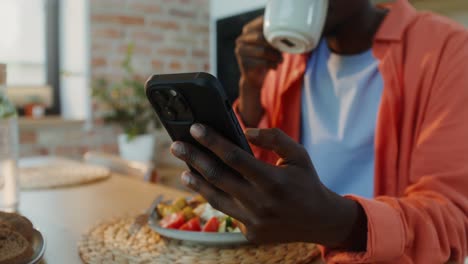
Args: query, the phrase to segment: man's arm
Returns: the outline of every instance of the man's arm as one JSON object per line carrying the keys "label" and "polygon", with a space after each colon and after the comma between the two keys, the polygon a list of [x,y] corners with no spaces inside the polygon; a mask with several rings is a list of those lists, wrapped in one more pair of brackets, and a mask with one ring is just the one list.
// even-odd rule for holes
{"label": "man's arm", "polygon": [[282,54],[268,43],[263,34],[263,15],[244,26],[242,34],[236,41],[236,47],[235,51],[241,74],[241,78],[239,84],[239,99],[236,104],[235,108],[239,118],[245,126],[252,127],[257,127],[261,121],[265,112],[261,100],[262,89],[264,82],[269,70],[277,68],[282,61]]}
{"label": "man's arm", "polygon": [[[269,72],[264,81],[264,87],[258,92],[262,91],[259,97],[258,107],[262,107],[261,114],[259,120],[257,120],[255,125],[251,125],[245,122],[244,116],[246,112],[241,113],[240,108],[242,99],[240,98],[235,101],[233,105],[233,110],[236,115],[242,129],[244,131],[249,128],[255,128],[266,129],[271,127],[269,112],[263,108],[263,102],[266,98],[262,98],[262,94],[266,92],[273,92],[276,78],[276,72]],[[252,144],[250,144],[252,150],[255,157],[259,159],[268,162],[273,163],[277,160],[275,158],[271,158],[272,154]],[[250,97],[244,94],[248,99]],[[256,100],[251,98],[248,100]],[[279,68],[283,67],[280,64]]]}
{"label": "man's arm", "polygon": [[349,198],[359,202],[364,209],[368,220],[367,248],[365,252],[356,253],[325,250],[328,261],[344,263],[392,261],[404,259],[411,260],[415,263],[443,263],[450,260],[462,263],[467,251],[468,221],[468,66],[468,37],[465,31],[451,37],[446,47],[434,80],[430,98],[420,132],[416,137],[410,168],[411,178],[415,183],[407,188],[404,197],[399,198],[389,197],[381,197],[371,200],[351,196]]}

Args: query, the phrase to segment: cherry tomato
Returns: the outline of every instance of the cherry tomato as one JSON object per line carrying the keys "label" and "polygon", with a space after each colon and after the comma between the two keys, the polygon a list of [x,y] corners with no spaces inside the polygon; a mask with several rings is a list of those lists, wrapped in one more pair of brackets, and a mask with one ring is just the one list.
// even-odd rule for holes
{"label": "cherry tomato", "polygon": [[194,217],[196,218],[193,218],[184,224],[179,228],[179,230],[190,231],[197,232],[201,231],[200,220],[200,218],[198,217]]}
{"label": "cherry tomato", "polygon": [[170,214],[162,219],[160,222],[160,226],[164,228],[177,229],[182,226],[185,222],[185,220],[183,212],[178,212],[180,213],[174,213]]}
{"label": "cherry tomato", "polygon": [[218,219],[216,218],[218,217],[213,217],[207,221],[202,230],[204,232],[218,232],[218,229],[220,224]]}

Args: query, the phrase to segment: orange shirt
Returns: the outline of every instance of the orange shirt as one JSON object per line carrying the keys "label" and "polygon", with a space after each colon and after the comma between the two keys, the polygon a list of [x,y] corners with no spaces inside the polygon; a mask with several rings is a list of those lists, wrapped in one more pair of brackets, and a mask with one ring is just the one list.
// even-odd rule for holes
{"label": "orange shirt", "polygon": [[[384,88],[379,111],[375,139],[375,199],[366,199],[355,196],[347,197],[360,203],[364,209],[368,220],[367,251],[358,253],[323,250],[328,263],[352,263],[373,262],[396,263],[443,263],[453,259],[461,264],[467,252],[468,216],[468,31],[463,27],[447,19],[428,13],[419,13],[405,0],[399,0],[389,6],[390,11],[376,35],[373,46],[373,53],[380,63],[379,67],[384,81]],[[296,140],[300,138],[301,91],[308,55],[285,55],[284,61],[277,70],[269,72],[263,86],[262,102],[266,113],[257,127],[262,128],[278,127]],[[256,157],[269,162],[276,162],[276,155],[253,146]]]}

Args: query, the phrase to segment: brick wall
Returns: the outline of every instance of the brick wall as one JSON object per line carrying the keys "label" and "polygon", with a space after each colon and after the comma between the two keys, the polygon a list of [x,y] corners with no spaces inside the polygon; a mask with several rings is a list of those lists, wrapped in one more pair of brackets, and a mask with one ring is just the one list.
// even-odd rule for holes
{"label": "brick wall", "polygon": [[56,123],[52,126],[47,124],[41,125],[36,125],[31,127],[27,125],[20,126],[20,156],[54,155],[67,157],[71,158],[80,159],[86,151],[93,150],[111,153],[117,153],[118,149],[115,137],[119,132],[118,128],[110,126],[97,126],[90,130],[85,130],[82,123],[78,124],[71,122]]}
{"label": "brick wall", "polygon": [[209,65],[209,0],[91,0],[91,23],[92,45],[91,53],[92,57],[92,73],[94,77],[110,76],[119,78],[121,71],[120,65],[124,57],[128,43],[133,43],[135,47],[133,64],[137,72],[145,78],[154,73],[164,73],[190,71],[201,71],[208,70]]}
{"label": "brick wall", "polygon": [[[118,81],[122,76],[121,62],[124,58],[128,44],[134,44],[134,51],[133,64],[138,75],[144,80],[153,73],[169,73],[191,71],[206,71],[209,67],[209,0],[90,0],[91,70],[93,80],[102,77]],[[65,156],[73,158],[81,158],[82,154],[89,150],[98,150],[117,153],[117,136],[120,130],[114,127],[108,126],[97,120],[94,127],[91,131],[87,131],[80,127],[64,125],[60,127],[41,127],[33,129],[22,129],[20,133],[21,143],[20,152],[21,156],[41,155],[48,154]]]}

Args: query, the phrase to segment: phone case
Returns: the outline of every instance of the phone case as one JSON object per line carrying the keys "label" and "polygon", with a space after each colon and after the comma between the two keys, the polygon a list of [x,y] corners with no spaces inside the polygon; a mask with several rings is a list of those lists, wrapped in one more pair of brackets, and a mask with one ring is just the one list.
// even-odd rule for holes
{"label": "phone case", "polygon": [[219,81],[213,76],[207,73],[200,72],[198,73],[188,73],[178,74],[156,75],[152,76],[146,83],[146,95],[172,140],[177,141],[187,142],[198,146],[209,152],[191,137],[189,130],[192,124],[199,123],[206,125],[210,127],[239,147],[251,154],[253,154],[236,117],[231,107],[231,105]]}

